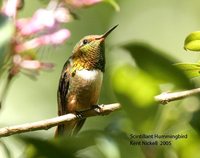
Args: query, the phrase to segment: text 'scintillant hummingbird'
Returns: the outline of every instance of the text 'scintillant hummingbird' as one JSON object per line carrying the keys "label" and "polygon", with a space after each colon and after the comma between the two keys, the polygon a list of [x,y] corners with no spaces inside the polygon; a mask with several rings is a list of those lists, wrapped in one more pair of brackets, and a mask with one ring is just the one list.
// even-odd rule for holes
{"label": "text 'scintillant hummingbird'", "polygon": [[[86,36],[79,41],[74,48],[72,54],[69,58],[64,65],[61,75],[57,94],[58,102],[58,115],[63,115],[69,113],[74,113],[76,114],[82,111],[89,109],[93,106],[97,104],[99,98],[102,82],[103,77],[103,73],[105,70],[105,47],[104,45],[106,37],[119,25],[116,25],[108,31],[102,35],[92,35]],[[84,119],[78,120],[67,122],[58,126],[57,128],[56,135],[74,135],[80,130],[86,120]]]}

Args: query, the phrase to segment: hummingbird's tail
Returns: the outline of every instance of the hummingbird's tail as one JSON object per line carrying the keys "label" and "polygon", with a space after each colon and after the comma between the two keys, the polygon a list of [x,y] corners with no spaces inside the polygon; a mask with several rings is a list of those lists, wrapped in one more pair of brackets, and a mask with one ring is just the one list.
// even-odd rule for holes
{"label": "hummingbird's tail", "polygon": [[71,121],[63,124],[58,125],[55,133],[55,137],[60,136],[72,136],[77,134],[80,130],[84,123],[86,119],[82,119],[82,120],[75,121]]}

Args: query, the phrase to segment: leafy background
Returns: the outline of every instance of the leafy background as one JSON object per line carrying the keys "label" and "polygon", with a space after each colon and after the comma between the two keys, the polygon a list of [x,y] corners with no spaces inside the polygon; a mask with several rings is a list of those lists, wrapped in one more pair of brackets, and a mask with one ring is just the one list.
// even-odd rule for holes
{"label": "leafy background", "polygon": [[[97,117],[89,118],[80,133],[80,137],[76,138],[66,138],[54,140],[52,138],[54,134],[55,128],[45,131],[40,131],[23,134],[24,137],[19,137],[13,136],[1,139],[0,153],[0,157],[6,157],[6,155],[16,158],[21,157],[56,157],[74,157],[74,152],[77,157],[113,157],[117,158],[124,157],[168,157],[175,158],[179,157],[184,158],[191,157],[195,158],[199,157],[199,151],[200,145],[199,132],[200,128],[199,121],[199,100],[197,96],[167,104],[165,106],[156,104],[152,99],[153,96],[165,91],[173,91],[185,89],[200,85],[199,77],[192,79],[193,86],[187,77],[178,69],[172,66],[173,63],[182,62],[197,62],[200,57],[198,53],[187,52],[183,49],[184,45],[184,40],[189,33],[199,29],[200,24],[199,19],[200,10],[199,9],[200,2],[197,0],[181,0],[170,0],[166,1],[152,0],[146,1],[134,0],[117,1],[120,7],[120,12],[116,12],[110,5],[103,3],[97,5],[90,8],[75,10],[79,18],[65,26],[71,30],[72,36],[63,46],[54,47],[48,46],[39,49],[40,58],[53,62],[57,65],[52,72],[42,72],[36,81],[29,78],[22,74],[15,78],[9,90],[4,104],[0,112],[0,127],[36,121],[56,116],[57,112],[56,94],[59,76],[64,62],[70,55],[73,47],[79,39],[88,34],[100,34],[104,32],[112,26],[119,24],[118,28],[113,32],[106,42],[106,74],[105,72],[101,96],[99,102],[105,104],[119,102],[123,104],[123,110],[111,114],[105,117]],[[166,134],[179,133],[188,134],[188,139],[173,141],[172,146],[142,147],[129,145],[129,140],[126,133],[168,133]],[[45,5],[45,1],[36,0],[32,1],[25,0],[25,7],[19,16],[26,17],[31,16],[36,9]],[[139,49],[142,55],[136,53]]]}

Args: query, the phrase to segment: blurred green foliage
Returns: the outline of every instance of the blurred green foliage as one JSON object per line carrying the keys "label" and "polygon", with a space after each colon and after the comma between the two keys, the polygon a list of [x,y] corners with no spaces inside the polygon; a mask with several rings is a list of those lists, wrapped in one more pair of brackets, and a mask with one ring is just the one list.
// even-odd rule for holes
{"label": "blurred green foliage", "polygon": [[[115,112],[105,117],[97,117],[89,118],[78,136],[69,138],[53,138],[54,128],[46,132],[40,131],[23,134],[23,136],[13,136],[1,139],[0,152],[0,157],[51,158],[57,157],[108,158],[112,157],[119,158],[131,158],[136,157],[145,158],[149,158],[153,157],[158,158],[186,158],[190,157],[194,158],[198,158],[200,154],[199,120],[200,116],[199,114],[200,104],[198,96],[188,98],[183,100],[170,103],[164,106],[155,103],[153,97],[158,94],[167,91],[176,91],[182,89],[191,88],[193,85],[200,86],[198,78],[193,79],[192,84],[182,70],[172,65],[181,61],[194,63],[185,67],[189,72],[192,68],[192,73],[198,76],[198,66],[196,62],[200,59],[198,54],[187,53],[183,48],[185,38],[188,33],[199,29],[199,16],[200,12],[199,8],[200,2],[195,0],[188,1],[186,0],[181,1],[175,0],[164,1],[154,0],[147,1],[131,0],[121,1],[117,1],[120,7],[120,12],[116,12],[110,5],[103,3],[90,8],[81,9],[74,11],[79,18],[65,26],[70,29],[72,35],[71,39],[67,41],[65,45],[56,48],[48,47],[39,48],[38,53],[41,59],[53,61],[56,65],[54,72],[42,72],[36,81],[30,79],[21,73],[13,82],[11,86],[4,106],[0,113],[1,127],[40,120],[56,116],[57,112],[56,94],[59,76],[63,65],[66,59],[70,56],[72,48],[79,39],[88,34],[100,34],[115,24],[119,24],[119,26],[106,41],[106,56],[107,62],[101,96],[99,103],[108,104],[106,103],[120,102],[124,108],[121,111]],[[149,134],[147,133],[164,134],[174,134],[181,133],[189,135],[186,140],[179,140],[173,141],[171,146],[144,146],[130,145],[130,134]],[[32,15],[34,11],[41,7],[45,6],[44,0],[31,1],[25,0],[25,4],[24,8],[20,14],[21,17],[27,17]],[[8,33],[4,33],[0,41],[11,38],[11,32],[8,28]],[[2,23],[0,18],[1,26],[8,26],[6,18],[6,23]],[[140,40],[140,43],[132,42],[134,40]],[[9,28],[13,29],[9,23]],[[0,27],[0,34],[2,30]]]}
{"label": "blurred green foliage", "polygon": [[[185,50],[196,51],[200,51],[200,31],[196,31],[191,33],[186,37],[184,45],[184,48]],[[200,76],[199,66],[200,68],[199,62],[195,63],[177,63],[176,66],[183,70],[190,78],[191,76],[191,78]]]}
{"label": "blurred green foliage", "polygon": [[167,57],[165,57],[164,53],[160,52],[160,51],[153,48],[143,43],[131,43],[124,46],[124,48],[128,50],[131,54],[135,60],[138,66],[147,72],[156,80],[161,83],[171,83],[179,87],[180,88],[186,88],[184,89],[190,88],[192,87],[190,82],[184,73],[172,64],[176,62],[169,58],[169,56]]}
{"label": "blurred green foliage", "polygon": [[116,1],[114,0],[103,0],[106,2],[112,5],[116,11],[120,11],[120,7]]}
{"label": "blurred green foliage", "polygon": [[[153,97],[158,94],[159,94],[159,88],[157,82],[150,76],[143,71],[132,66],[128,65],[124,65],[117,69],[113,75],[113,87],[117,97],[120,102],[130,118],[132,123],[135,130],[139,132],[148,132],[152,131],[152,126],[151,122],[153,123],[152,117],[153,118],[157,110],[156,111],[157,107]],[[140,117],[134,117],[138,115]],[[141,125],[141,121],[143,122]],[[145,100],[144,98],[145,95]]]}
{"label": "blurred green foliage", "polygon": [[197,32],[193,32],[188,35],[185,40],[184,47],[185,50],[198,51],[200,51],[200,31],[195,31]]}
{"label": "blurred green foliage", "polygon": [[178,63],[174,65],[178,67],[181,69],[185,72],[186,75],[188,75],[188,77],[192,78],[200,76],[200,64],[198,63]]}

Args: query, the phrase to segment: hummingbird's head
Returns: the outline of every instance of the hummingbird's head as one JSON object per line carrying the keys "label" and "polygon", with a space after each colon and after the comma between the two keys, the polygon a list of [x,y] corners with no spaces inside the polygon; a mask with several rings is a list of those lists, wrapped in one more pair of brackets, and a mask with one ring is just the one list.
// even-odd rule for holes
{"label": "hummingbird's head", "polygon": [[[105,50],[104,46],[104,42],[106,38],[118,25],[117,25],[113,27],[108,31],[102,35],[89,35],[84,37],[78,42],[74,48],[73,53],[73,58],[82,65],[91,65],[94,67],[95,67],[102,64],[105,65],[105,56],[104,54]],[[80,63],[81,62],[83,62],[83,64]],[[103,68],[104,70],[104,65]]]}
{"label": "hummingbird's head", "polygon": [[80,53],[86,55],[88,54],[97,52],[97,53],[103,49],[104,49],[104,42],[106,38],[118,25],[115,26],[108,31],[102,35],[89,35],[82,38],[76,45],[74,49],[73,53]]}
{"label": "hummingbird's head", "polygon": [[90,35],[83,37],[76,45],[73,53],[75,53],[81,55],[86,56],[97,53],[103,50],[104,48],[104,38],[101,38],[101,35]]}

